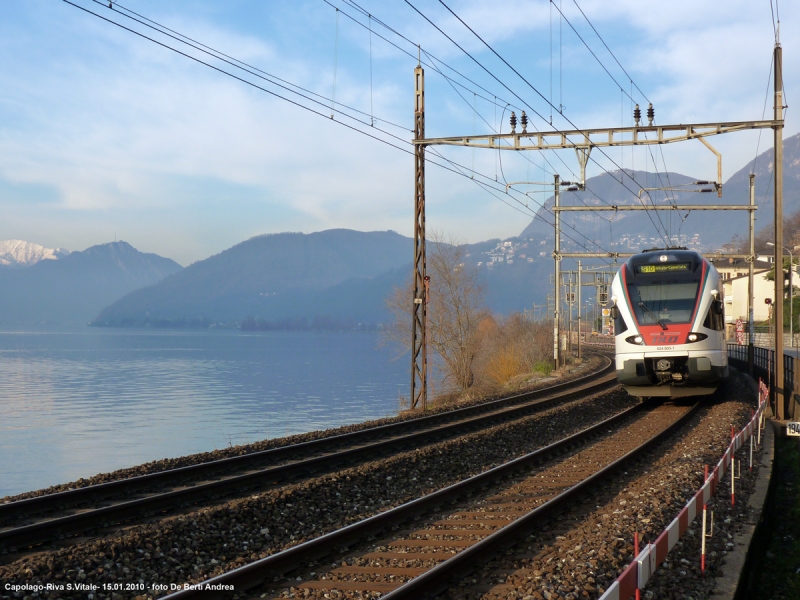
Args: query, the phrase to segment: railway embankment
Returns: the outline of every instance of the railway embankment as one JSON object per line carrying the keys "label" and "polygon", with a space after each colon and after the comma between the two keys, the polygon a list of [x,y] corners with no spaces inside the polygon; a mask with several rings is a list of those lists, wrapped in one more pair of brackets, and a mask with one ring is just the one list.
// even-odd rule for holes
{"label": "railway embankment", "polygon": [[[704,407],[682,433],[655,449],[590,497],[586,497],[499,558],[489,562],[448,594],[447,598],[519,599],[536,600],[598,598],[633,559],[633,533],[638,533],[642,543],[654,541],[702,485],[706,465],[713,466],[724,452],[730,440],[731,425],[741,427],[749,420],[755,394],[740,374],[736,373]],[[749,472],[745,458],[740,454],[744,466],[736,485],[736,506],[731,506],[729,478],[721,483],[709,507],[715,513],[713,537],[707,538],[706,572],[701,571],[700,522],[696,519],[642,592],[642,597],[649,600],[699,600],[713,595],[722,575],[733,567],[727,561],[735,546],[733,537],[747,526],[750,517],[747,504],[758,476]]]}
{"label": "railway embankment", "polygon": [[[39,553],[0,567],[0,579],[18,585],[40,582],[76,582],[100,585],[120,582],[168,585],[199,581],[279,551],[458,481],[562,438],[631,406],[636,401],[619,389],[485,430],[297,484],[169,517],[158,522],[123,529],[116,534],[58,550]],[[133,597],[140,594],[98,592],[91,599]],[[86,598],[86,592],[60,593],[63,598]],[[153,597],[166,593],[152,593],[148,587],[140,596]]]}
{"label": "railway embankment", "polygon": [[[41,550],[0,567],[0,580],[18,588],[0,591],[2,598],[87,598],[93,600],[163,597],[176,585],[202,581],[423,496],[559,440],[637,403],[619,388],[418,448],[380,457],[304,480],[254,492],[232,500],[220,500],[201,507],[186,507],[174,513],[155,515],[148,521],[103,532],[101,538],[81,538],[65,548]],[[547,519],[540,528],[490,560],[482,561],[468,577],[452,586],[443,598],[512,598],[532,600],[598,598],[633,557],[633,533],[638,533],[643,543],[656,538],[703,482],[704,465],[714,465],[730,440],[731,426],[738,428],[749,420],[755,396],[745,378],[736,372],[680,430],[602,484]],[[700,527],[697,519],[644,589],[641,597],[694,600],[721,593],[740,568],[743,537],[754,518],[751,497],[758,497],[758,469],[749,470],[747,446],[736,455],[742,461],[741,478],[736,481],[736,504],[731,506],[729,477],[721,481],[708,509],[714,511],[714,532],[707,540],[706,573],[700,571]],[[294,589],[289,581],[275,592],[281,597],[360,598],[358,591],[338,590],[328,597],[325,590]],[[30,587],[49,583],[81,585],[79,590],[32,594]],[[313,568],[317,572],[330,565],[320,564]]]}
{"label": "railway embankment", "polygon": [[545,389],[555,384],[566,383],[580,379],[603,368],[609,359],[603,354],[589,354],[580,368],[574,368],[559,377],[532,377],[524,381],[518,381],[511,389],[495,388],[463,394],[444,396],[441,402],[432,404],[427,411],[409,410],[401,411],[398,415],[380,419],[360,422],[349,425],[260,441],[248,444],[236,445],[180,457],[166,458],[105,473],[101,473],[74,481],[0,498],[0,504],[146,475],[181,468],[303,443],[406,421],[410,421],[430,415],[448,412],[455,409],[485,404],[512,395]]}

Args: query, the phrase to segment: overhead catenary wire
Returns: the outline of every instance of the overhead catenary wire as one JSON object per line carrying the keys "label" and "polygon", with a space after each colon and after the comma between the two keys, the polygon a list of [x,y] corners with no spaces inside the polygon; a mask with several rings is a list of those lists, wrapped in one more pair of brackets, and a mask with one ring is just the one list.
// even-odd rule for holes
{"label": "overhead catenary wire", "polygon": [[[67,4],[79,9],[100,19],[183,56],[268,94],[288,102],[293,105],[330,120],[328,116],[320,111],[309,107],[245,79],[153,38],[68,0],[62,0]],[[340,120],[334,120],[335,123],[374,139],[413,156],[414,152]],[[426,157],[426,161],[441,168],[466,177],[460,170],[464,166],[458,165],[450,160],[441,157],[452,166],[449,167]],[[541,215],[527,208],[526,215],[548,222]],[[383,130],[377,130],[399,140],[406,144],[411,145],[411,143]],[[570,236],[566,236],[578,245],[587,248]],[[361,124],[366,125],[368,124],[355,118],[349,117]],[[309,99],[319,104],[323,104],[313,99]],[[526,205],[515,199],[522,206]]]}
{"label": "overhead catenary wire", "polygon": [[[476,37],[505,64],[516,74],[544,100],[548,102],[552,108],[554,108],[552,99],[549,101],[525,78],[512,66],[501,56],[479,35],[445,3],[443,0],[439,0],[440,3],[457,19]],[[557,5],[555,10],[558,10],[562,18],[569,24],[572,29],[590,52],[611,78],[618,87],[624,92],[624,90],[622,87],[611,74],[602,62],[591,49],[587,43],[583,39],[577,31],[572,24],[566,17],[561,9]],[[560,102],[558,111],[575,129],[579,129],[573,122],[563,115],[563,107]],[[551,97],[552,95],[552,39],[551,41]],[[423,16],[425,19],[435,27],[441,32],[445,35],[443,31],[434,25],[428,18]],[[461,50],[476,62],[474,58],[462,48],[456,44]],[[631,94],[627,94],[627,92],[625,92],[633,103],[634,100]],[[551,6],[554,6],[556,4],[551,0],[550,1]],[[631,77],[630,81],[632,86],[635,85]],[[561,45],[561,35],[559,32],[559,42]],[[603,150],[600,151],[610,159]],[[445,36],[452,42],[453,41],[449,36]],[[559,75],[560,83],[561,86],[561,75]],[[410,2],[407,0],[406,1],[410,6]],[[541,117],[541,115],[537,112],[536,114]],[[651,155],[652,157],[652,150],[650,150]],[[416,9],[418,13],[421,12]],[[653,160],[655,164],[655,159],[653,159]],[[605,42],[603,41],[603,42],[605,46]],[[599,36],[599,32],[597,35]],[[637,85],[637,89],[639,89]],[[662,225],[663,228],[663,222]]]}
{"label": "overhead catenary wire", "polygon": [[338,52],[339,30],[339,10],[336,9],[335,39],[334,52],[333,84],[332,91],[331,116],[332,120],[334,118],[337,74],[338,64]]}
{"label": "overhead catenary wire", "polygon": [[[767,85],[762,113],[762,120],[765,118],[767,105],[769,97],[769,92],[770,84],[772,81],[773,72],[774,54],[772,54],[767,81]],[[755,173],[756,165],[758,157],[760,145],[762,131],[760,128],[757,142],[756,149],[750,173]]]}
{"label": "overhead catenary wire", "polygon": [[[117,13],[184,44],[190,45],[196,49],[240,69],[247,71],[251,74],[266,80],[297,95],[295,89],[320,99],[325,106],[330,102],[329,98],[270,73],[248,63],[237,59],[153,20],[114,1],[112,8]],[[374,121],[379,121],[408,132],[411,128],[388,120],[372,117]],[[337,104],[340,110],[343,108],[365,116],[370,116],[368,113],[339,102]],[[90,0],[94,3],[107,8],[106,4],[98,0]]]}
{"label": "overhead catenary wire", "polygon": [[[534,114],[546,122],[547,121],[541,113],[532,107],[500,80],[466,50],[448,35],[430,19],[418,9],[408,0],[403,0],[473,61],[528,107]],[[552,104],[545,96],[511,65],[505,59],[442,0],[438,1],[496,56],[523,81],[543,100],[554,108]],[[659,236],[669,245],[668,239],[655,224],[649,210],[645,211]],[[562,117],[575,129],[580,130],[567,116],[561,113]],[[619,168],[616,163],[602,148],[598,148],[601,153]],[[621,183],[632,195],[639,196],[635,192],[622,183]],[[608,174],[611,174],[595,160],[590,159]],[[633,182],[643,188],[635,179],[631,178]]]}
{"label": "overhead catenary wire", "polygon": [[372,37],[371,14],[369,17],[369,50],[370,84],[370,114],[372,123],[374,126],[374,115],[373,92],[373,75],[372,52]]}
{"label": "overhead catenary wire", "polygon": [[[645,100],[650,101],[646,94],[636,85],[631,76],[622,65],[608,45],[606,43],[601,35],[597,30],[576,0],[572,0],[575,5],[603,45],[632,84],[639,92]],[[623,93],[630,96],[611,74],[599,58],[591,49],[585,40],[578,33],[570,21],[565,16],[564,18],[579,38],[597,61],[617,85]]]}
{"label": "overhead catenary wire", "polygon": [[[444,35],[453,43],[475,62],[482,68],[499,83],[504,87],[526,106],[530,110],[535,112],[538,116],[544,120],[544,117],[529,105],[518,95],[495,76],[479,62],[454,41],[429,19],[409,2],[406,0],[407,5],[408,4],[432,25]],[[561,157],[557,154],[557,158],[561,161],[570,172],[573,177],[577,177],[576,176],[573,170],[565,163]],[[413,44],[413,42],[401,34],[397,33],[401,37],[408,42]],[[609,203],[601,199],[597,193],[593,194],[606,204],[610,205]],[[621,183],[628,191],[635,195],[635,193],[622,183]],[[352,0],[346,0],[349,4],[357,6]],[[332,6],[328,0],[322,0]],[[395,32],[395,30],[387,26],[386,27]],[[495,107],[499,106],[498,105],[495,99]],[[510,106],[510,103],[507,103],[506,106]],[[366,14],[368,14],[362,9],[360,9]],[[416,43],[415,46],[420,47]],[[608,173],[608,171],[604,169],[605,172]],[[498,130],[494,129],[495,133]],[[593,162],[597,164],[596,161]],[[548,163],[549,165],[549,160]]]}
{"label": "overhead catenary wire", "polygon": [[[541,99],[550,104],[551,108],[555,108],[551,102],[534,86],[511,65],[505,59],[442,0],[438,1],[496,56],[507,66],[535,92]],[[501,81],[460,45],[456,42],[424,14],[411,4],[410,0],[404,0],[412,8],[478,65],[497,81],[512,93],[540,118],[546,120],[541,113],[535,110],[505,84]],[[560,112],[561,116],[575,129],[580,130],[570,119]],[[610,160],[614,165],[619,167],[607,153],[600,148],[600,152]],[[646,211],[657,232],[662,235],[650,216],[648,211]],[[603,170],[610,175],[608,171],[593,159],[592,160]],[[638,195],[634,192],[622,183],[623,187],[633,194]],[[642,187],[632,177],[631,179],[642,189]]]}
{"label": "overhead catenary wire", "polygon": [[[429,63],[421,62],[426,66],[432,68],[444,78],[454,89],[466,104],[469,106],[469,102],[454,87],[458,86],[475,94],[480,98],[485,100],[493,104],[495,108],[495,121],[497,120],[496,111],[497,107],[511,107],[517,110],[522,110],[522,108],[501,99],[498,103],[498,97],[493,95],[493,100],[485,97],[457,81],[449,77],[439,68],[434,64],[437,62],[460,77],[486,92],[491,93],[487,90],[454,68],[432,54],[422,49],[422,53],[426,54],[431,62]],[[420,45],[414,42],[404,35],[364,9],[353,0],[343,0],[343,2],[357,10],[364,16],[370,18],[411,45],[415,48],[420,48]],[[413,58],[417,58],[408,51],[404,50],[383,36],[378,36],[382,39],[397,49]],[[556,154],[556,156],[569,172],[574,180],[577,176],[570,166],[566,163],[560,155]],[[598,200],[607,205],[612,205],[588,186],[586,186],[586,190],[593,194]],[[365,28],[365,26],[345,11],[340,9],[342,14],[348,17],[355,23]],[[499,130],[497,126],[492,126],[479,114],[480,118],[484,121],[493,133],[497,133]],[[554,173],[556,169],[544,155],[545,154],[540,152],[544,160],[553,171],[550,175]],[[500,149],[495,154],[495,170],[497,171]],[[328,0],[321,0],[332,7],[336,7]],[[604,218],[596,212],[594,214],[601,218]],[[544,172],[549,173],[545,168]],[[497,180],[497,174],[494,179]],[[628,187],[627,189],[633,193]]]}

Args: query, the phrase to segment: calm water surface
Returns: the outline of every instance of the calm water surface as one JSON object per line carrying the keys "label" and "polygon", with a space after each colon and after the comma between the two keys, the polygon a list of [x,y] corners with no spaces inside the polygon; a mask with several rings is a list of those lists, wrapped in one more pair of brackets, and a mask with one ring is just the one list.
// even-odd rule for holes
{"label": "calm water surface", "polygon": [[71,331],[0,331],[0,497],[166,457],[174,457],[259,440],[343,425],[397,413],[399,395],[408,396],[408,359],[392,361],[392,350],[380,348],[377,334],[357,333],[260,332],[252,334],[231,331],[161,332],[85,328]]}

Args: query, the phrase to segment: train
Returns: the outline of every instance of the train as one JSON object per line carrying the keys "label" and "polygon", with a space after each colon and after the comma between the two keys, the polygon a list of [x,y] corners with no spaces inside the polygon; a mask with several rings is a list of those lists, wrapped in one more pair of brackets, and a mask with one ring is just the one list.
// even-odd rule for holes
{"label": "train", "polygon": [[611,288],[611,313],[615,343],[616,377],[630,395],[642,398],[660,397],[671,398],[712,394],[728,374],[728,361],[725,338],[724,298],[720,274],[710,262],[698,253],[684,248],[646,250],[629,258],[614,277]]}

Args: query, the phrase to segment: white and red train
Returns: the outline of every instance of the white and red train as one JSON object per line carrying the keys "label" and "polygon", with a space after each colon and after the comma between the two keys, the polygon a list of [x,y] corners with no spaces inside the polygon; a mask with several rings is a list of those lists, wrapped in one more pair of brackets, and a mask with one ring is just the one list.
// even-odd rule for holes
{"label": "white and red train", "polygon": [[617,379],[630,394],[639,397],[675,397],[711,394],[722,379],[728,376],[728,363],[725,339],[725,324],[721,277],[712,264],[697,252],[672,248],[648,250],[630,257],[612,281],[612,314],[614,325]]}

